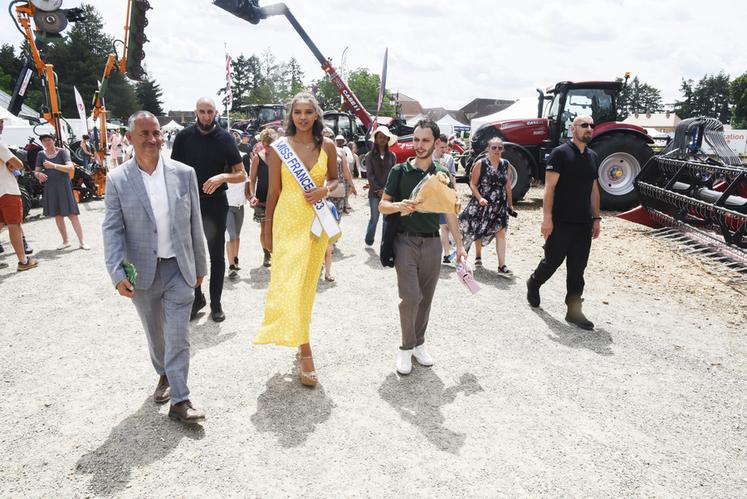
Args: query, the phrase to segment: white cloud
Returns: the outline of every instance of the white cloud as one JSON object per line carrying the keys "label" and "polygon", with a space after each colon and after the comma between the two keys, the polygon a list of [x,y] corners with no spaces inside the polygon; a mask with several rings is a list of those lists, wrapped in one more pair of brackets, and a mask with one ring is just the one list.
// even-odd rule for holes
{"label": "white cloud", "polygon": [[[428,0],[393,1],[331,0],[326,1],[286,0],[288,6],[323,54],[338,63],[344,48],[349,46],[348,63],[351,68],[364,67],[378,74],[385,46],[390,48],[388,87],[419,99],[423,105],[458,108],[475,98],[513,98],[533,95],[535,87],[547,87],[560,80],[613,79],[628,71],[662,90],[666,103],[678,98],[681,77],[699,79],[706,73],[724,71],[734,76],[747,72],[747,53],[743,49],[743,33],[747,12],[740,0],[724,0],[707,4],[694,0],[582,0],[549,1],[533,0],[479,0],[460,2]],[[269,48],[280,61],[296,56],[309,79],[319,79],[323,74],[317,61],[286,20],[277,16],[254,26],[219,9],[208,0],[151,0],[154,9],[148,12],[149,25],[146,32],[150,41],[145,47],[147,68],[164,89],[165,109],[191,109],[197,96],[213,93],[224,84],[224,41],[232,54],[258,54]],[[103,14],[107,32],[121,38],[126,1],[101,0],[92,2]],[[20,37],[7,15],[0,15],[0,42],[20,43]],[[79,5],[79,1],[66,0],[64,7]]]}

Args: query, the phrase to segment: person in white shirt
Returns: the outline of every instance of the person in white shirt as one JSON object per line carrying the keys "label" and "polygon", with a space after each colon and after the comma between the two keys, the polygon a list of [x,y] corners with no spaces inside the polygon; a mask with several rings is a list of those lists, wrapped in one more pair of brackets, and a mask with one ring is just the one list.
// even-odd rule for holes
{"label": "person in white shirt", "polygon": [[[455,175],[456,173],[455,162],[452,155],[447,153],[448,147],[448,137],[444,134],[440,134],[435,143],[435,147],[433,155],[433,161],[448,170],[450,175],[451,185],[455,187]],[[446,219],[443,215],[439,215],[440,237],[442,248],[443,263],[447,264],[451,262],[451,246],[449,238],[449,231],[446,223]]]}
{"label": "person in white shirt", "polygon": [[187,382],[190,360],[189,321],[195,290],[208,272],[196,172],[185,164],[161,156],[162,137],[158,120],[151,112],[139,111],[130,116],[128,136],[135,149],[135,157],[107,174],[105,202],[106,213],[102,226],[106,267],[116,291],[122,296],[132,300],[147,336],[152,364],[159,377],[153,397],[156,404],[171,402],[169,417],[191,425],[205,420],[205,414],[192,406]]}
{"label": "person in white shirt", "polygon": [[[347,146],[345,137],[341,135],[336,135],[335,140],[338,149],[338,153],[342,154],[345,158],[345,162],[349,171],[352,172],[354,161],[352,152],[348,146]],[[345,193],[341,208],[343,213],[349,213],[350,211],[349,195],[351,193],[357,196],[357,191],[352,179],[352,173],[350,173],[348,178],[346,178],[344,182],[345,186]]]}
{"label": "person in white shirt", "polygon": [[[13,172],[22,168],[23,164],[8,148],[4,143],[0,140],[0,231],[7,225],[10,237],[10,241],[18,259],[17,271],[23,271],[31,269],[37,266],[38,262],[34,259],[27,257],[24,250],[23,237],[21,226],[23,218],[23,207],[20,189]],[[4,126],[4,120],[0,120],[0,135]]]}
{"label": "person in white shirt", "polygon": [[248,181],[248,177],[243,182],[226,184],[228,187],[226,193],[228,204],[228,209],[226,225],[227,238],[226,243],[226,248],[227,260],[229,263],[229,279],[234,280],[238,279],[239,263],[239,257],[240,235],[243,224],[244,216],[244,205],[247,201],[246,190],[245,186]]}

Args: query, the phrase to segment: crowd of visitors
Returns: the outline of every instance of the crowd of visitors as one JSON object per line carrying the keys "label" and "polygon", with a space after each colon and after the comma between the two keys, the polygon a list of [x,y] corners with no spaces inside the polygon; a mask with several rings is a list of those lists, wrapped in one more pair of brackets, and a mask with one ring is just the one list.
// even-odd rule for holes
{"label": "crowd of visitors", "polygon": [[[489,140],[486,155],[472,165],[469,186],[472,197],[461,212],[432,213],[421,209],[414,193],[431,177],[443,178],[441,187],[454,198],[456,162],[449,152],[448,140],[433,121],[424,118],[416,125],[413,135],[413,157],[400,164],[390,149],[399,139],[385,125],[374,129],[366,156],[359,158],[356,145],[325,127],[320,106],[313,95],[301,92],[292,99],[284,129],[263,129],[254,145],[245,133],[239,143],[219,125],[214,101],[200,97],[195,106],[195,123],[174,134],[163,134],[155,116],[142,110],[131,117],[124,137],[115,129],[109,138],[112,163],[106,185],[106,215],[103,227],[107,268],[118,293],[133,300],[148,338],[152,363],[159,377],[154,394],[156,402],[172,401],[169,416],[189,424],[204,419],[204,413],[193,408],[186,383],[189,361],[188,324],[208,302],[200,287],[209,271],[210,318],[217,323],[226,319],[221,303],[227,259],[229,280],[240,278],[240,239],[247,203],[259,228],[263,267],[272,267],[263,320],[254,341],[258,344],[274,344],[297,348],[299,382],[310,387],[319,383],[311,348],[311,316],[319,278],[334,282],[331,257],[340,234],[341,218],[350,211],[349,195],[358,196],[354,178],[366,163],[369,217],[363,244],[373,246],[380,216],[397,217],[396,232],[382,231],[382,239],[391,238],[400,304],[401,343],[395,359],[396,372],[410,374],[413,360],[425,367],[435,363],[425,345],[432,301],[442,265],[463,264],[474,243],[476,268],[482,266],[482,247],[496,241],[497,276],[514,278],[507,264],[506,236],[511,216],[517,216],[512,199],[512,165],[503,157],[504,145],[500,138]],[[545,256],[527,281],[527,302],[533,307],[540,306],[540,288],[565,260],[568,267],[566,321],[588,330],[594,327],[581,310],[585,271],[592,240],[600,235],[599,190],[596,179],[597,155],[585,146],[590,140],[593,123],[590,116],[580,116],[571,124],[572,141],[555,149],[548,159],[542,227]],[[79,210],[70,182],[75,167],[67,150],[55,146],[55,137],[43,134],[33,173],[43,186],[43,214],[54,219],[62,240],[58,250],[70,247],[65,218],[69,218],[81,249],[88,250],[78,216]],[[14,172],[22,166],[0,141],[0,230],[7,225],[20,272],[37,266],[23,237],[20,198]],[[86,162],[95,160],[87,135],[80,146]],[[163,150],[163,145],[170,146],[170,158]]]}

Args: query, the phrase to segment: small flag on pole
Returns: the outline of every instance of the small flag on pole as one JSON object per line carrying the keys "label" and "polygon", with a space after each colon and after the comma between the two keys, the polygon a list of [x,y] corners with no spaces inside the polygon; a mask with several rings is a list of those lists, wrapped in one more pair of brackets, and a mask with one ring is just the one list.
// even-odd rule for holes
{"label": "small flag on pole", "polygon": [[85,107],[84,103],[78,90],[74,85],[74,93],[76,104],[78,110],[79,116],[85,128],[88,135],[90,135],[90,130],[88,129],[88,125]]}
{"label": "small flag on pole", "polygon": [[224,46],[226,50],[225,56],[226,70],[226,96],[227,108],[231,110],[233,100],[231,84],[232,59],[227,50],[227,46],[225,44]]}

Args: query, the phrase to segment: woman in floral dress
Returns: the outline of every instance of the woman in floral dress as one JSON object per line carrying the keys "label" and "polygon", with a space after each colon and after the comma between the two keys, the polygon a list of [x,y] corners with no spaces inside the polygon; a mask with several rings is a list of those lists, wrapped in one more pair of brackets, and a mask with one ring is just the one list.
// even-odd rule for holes
{"label": "woman in floral dress", "polygon": [[511,176],[510,163],[501,157],[505,146],[499,137],[489,140],[486,157],[475,162],[471,172],[470,185],[473,196],[459,217],[460,227],[465,247],[468,249],[473,240],[476,244],[476,253],[475,266],[481,266],[481,250],[483,245],[489,244],[495,239],[498,258],[498,274],[508,278],[513,274],[505,264],[506,256],[506,231],[508,227],[508,215],[513,212],[511,192]]}

